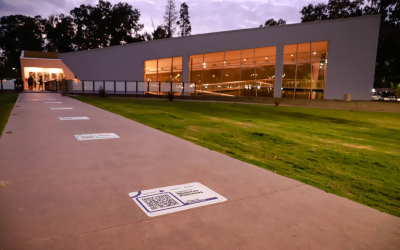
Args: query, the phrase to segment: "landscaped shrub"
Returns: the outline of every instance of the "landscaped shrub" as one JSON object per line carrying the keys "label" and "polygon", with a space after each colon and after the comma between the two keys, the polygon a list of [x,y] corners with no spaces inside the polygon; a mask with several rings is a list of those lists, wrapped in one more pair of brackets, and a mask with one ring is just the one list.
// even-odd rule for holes
{"label": "landscaped shrub", "polygon": [[99,93],[101,97],[105,98],[106,96],[106,92],[103,86],[100,86],[99,89]]}
{"label": "landscaped shrub", "polygon": [[173,101],[174,97],[174,92],[171,92],[171,91],[167,93],[167,96],[169,101]]}

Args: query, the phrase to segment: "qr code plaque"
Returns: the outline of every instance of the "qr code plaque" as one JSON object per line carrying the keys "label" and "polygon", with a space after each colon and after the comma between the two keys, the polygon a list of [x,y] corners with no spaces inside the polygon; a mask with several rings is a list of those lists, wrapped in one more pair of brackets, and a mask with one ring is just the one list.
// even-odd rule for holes
{"label": "qr code plaque", "polygon": [[197,207],[203,206],[226,201],[227,199],[203,185],[197,182],[185,184],[160,188],[129,193],[129,195],[144,212],[150,217],[152,217],[175,212]]}
{"label": "qr code plaque", "polygon": [[173,199],[173,197],[169,194],[161,194],[163,195],[159,195],[150,197],[141,198],[140,200],[144,202],[152,211],[161,209],[173,207],[179,205],[179,203]]}

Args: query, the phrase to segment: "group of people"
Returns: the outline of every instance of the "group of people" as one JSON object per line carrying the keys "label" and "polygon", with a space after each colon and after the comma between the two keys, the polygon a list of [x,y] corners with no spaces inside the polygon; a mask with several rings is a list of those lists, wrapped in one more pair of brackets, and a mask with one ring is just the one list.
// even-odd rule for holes
{"label": "group of people", "polygon": [[39,76],[39,81],[35,81],[33,77],[32,76],[31,74],[30,77],[28,79],[28,88],[32,90],[35,89],[40,90],[40,87],[43,91],[43,81],[42,76]]}

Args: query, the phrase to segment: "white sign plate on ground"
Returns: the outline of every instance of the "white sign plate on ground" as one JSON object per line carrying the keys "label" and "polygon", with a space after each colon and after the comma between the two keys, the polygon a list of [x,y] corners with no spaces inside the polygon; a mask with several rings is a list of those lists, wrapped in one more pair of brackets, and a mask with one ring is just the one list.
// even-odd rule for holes
{"label": "white sign plate on ground", "polygon": [[26,99],[29,100],[56,100],[56,98],[35,98],[33,99]]}
{"label": "white sign plate on ground", "polygon": [[87,117],[59,117],[60,120],[89,120],[89,118]]}
{"label": "white sign plate on ground", "polygon": [[102,133],[100,134],[83,134],[75,135],[75,137],[79,140],[90,140],[107,139],[111,139],[120,138],[119,136],[114,133]]}
{"label": "white sign plate on ground", "polygon": [[64,108],[51,108],[51,110],[63,110],[74,109],[70,107],[66,107]]}
{"label": "white sign plate on ground", "polygon": [[46,104],[59,104],[63,102],[61,102],[43,102]]}
{"label": "white sign plate on ground", "polygon": [[198,182],[166,187],[148,190],[128,193],[129,195],[144,212],[150,217],[162,215],[193,208],[222,202],[227,200],[227,199]]}

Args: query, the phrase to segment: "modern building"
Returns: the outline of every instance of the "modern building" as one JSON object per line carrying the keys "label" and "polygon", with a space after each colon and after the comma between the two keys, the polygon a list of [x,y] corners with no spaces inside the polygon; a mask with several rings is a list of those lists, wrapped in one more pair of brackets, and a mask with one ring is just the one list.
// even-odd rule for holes
{"label": "modern building", "polygon": [[75,86],[76,91],[96,91],[99,86],[105,86],[106,90],[148,93],[168,92],[170,89],[184,95],[208,95],[245,96],[320,99],[343,99],[344,95],[349,94],[353,100],[371,100],[379,31],[380,15],[362,17],[257,28],[211,33],[151,41],[69,53],[59,54],[59,58],[80,79],[84,81]]}
{"label": "modern building", "polygon": [[31,76],[33,77],[35,81],[39,81],[40,78],[42,78],[43,82],[54,80],[61,80],[65,78],[71,79],[74,78],[74,75],[70,69],[62,62],[58,56],[58,53],[52,52],[48,52],[28,51],[24,50],[21,54],[20,60],[21,66],[22,77],[24,81],[24,89],[28,89],[27,79]]}

